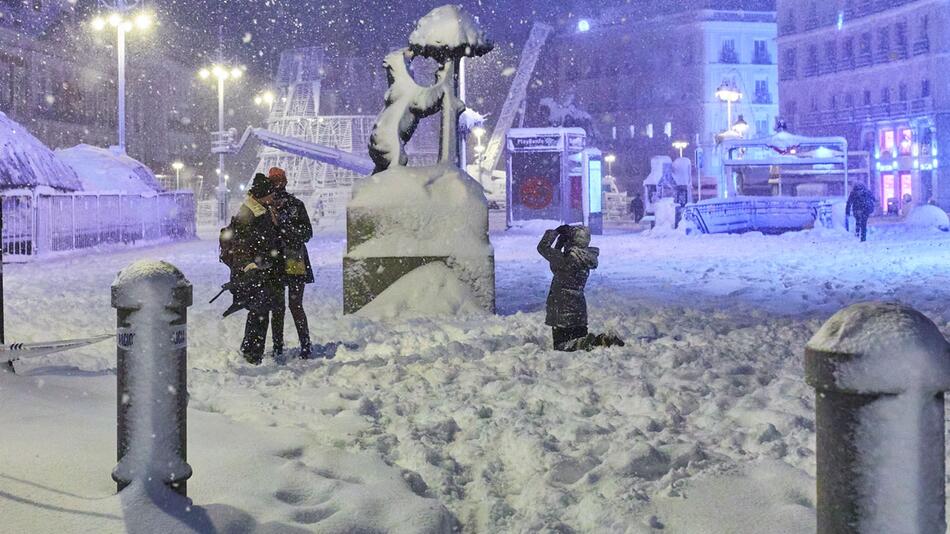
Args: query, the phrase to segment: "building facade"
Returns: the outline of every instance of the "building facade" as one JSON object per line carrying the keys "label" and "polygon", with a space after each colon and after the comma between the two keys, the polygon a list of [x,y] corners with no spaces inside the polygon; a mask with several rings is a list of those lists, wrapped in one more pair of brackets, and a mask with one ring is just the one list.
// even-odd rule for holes
{"label": "building facade", "polygon": [[[700,166],[705,188],[714,188],[719,170],[715,155],[716,136],[742,119],[748,126],[745,135],[754,137],[770,135],[778,110],[777,30],[775,12],[750,8],[766,5],[759,1],[747,9],[717,8],[725,3],[705,1],[681,4],[681,11],[645,19],[640,9],[625,7],[612,9],[580,26],[563,30],[557,39],[559,63],[558,99],[569,100],[592,115],[598,129],[596,142],[600,148],[617,153],[618,178],[632,188],[649,173],[650,157],[660,154],[678,155],[670,144],[677,139],[690,143],[684,154]],[[724,84],[738,89],[743,97],[731,107],[716,97],[717,89]]]}
{"label": "building facade", "polygon": [[901,215],[914,205],[931,202],[950,209],[950,170],[940,164],[939,157],[950,148],[950,9],[947,0],[778,0],[780,88],[783,115],[793,132],[812,135],[843,135],[853,149],[870,152],[872,183],[881,212]]}

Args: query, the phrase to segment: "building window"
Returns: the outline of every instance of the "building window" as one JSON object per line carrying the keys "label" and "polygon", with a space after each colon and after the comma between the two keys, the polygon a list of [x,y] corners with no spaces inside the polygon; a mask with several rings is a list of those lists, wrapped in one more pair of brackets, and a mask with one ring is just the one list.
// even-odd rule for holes
{"label": "building window", "polygon": [[907,87],[906,83],[900,83],[899,88],[898,95],[899,101],[906,101],[908,98],[908,94]]}
{"label": "building window", "polygon": [[772,63],[766,40],[754,40],[754,46],[753,63],[758,64],[763,64],[768,65]]}
{"label": "building window", "polygon": [[931,93],[930,80],[926,79],[921,81],[921,87],[920,94],[921,98],[925,98],[930,97]]}
{"label": "building window", "polygon": [[720,58],[720,63],[735,64],[739,63],[738,53],[737,53],[734,39],[725,39],[722,43]]}
{"label": "building window", "polygon": [[850,109],[854,107],[854,99],[852,94],[851,93],[847,93],[844,97],[844,103],[845,107]]}
{"label": "building window", "polygon": [[843,41],[843,55],[841,59],[841,65],[839,66],[839,70],[843,68],[846,69],[850,69],[854,68],[854,43],[853,38],[849,37]]}
{"label": "building window", "polygon": [[793,79],[796,77],[797,69],[797,50],[793,48],[785,50],[784,61],[782,64],[782,79],[785,80]]}
{"label": "building window", "polygon": [[856,63],[858,67],[866,66],[872,64],[872,36],[870,32],[861,33],[859,44],[859,54]]}
{"label": "building window", "polygon": [[907,24],[904,20],[895,24],[895,37],[896,55],[898,59],[905,59],[909,57],[908,39],[907,30]]}
{"label": "building window", "polygon": [[881,102],[885,104],[890,103],[890,88],[888,87],[883,87],[881,90]]}
{"label": "building window", "polygon": [[834,40],[825,42],[825,62],[822,67],[822,73],[829,73],[835,71],[837,64],[837,44]]}
{"label": "building window", "polygon": [[767,79],[757,79],[755,82],[755,86],[753,100],[754,104],[771,104],[772,102]]}
{"label": "building window", "polygon": [[886,62],[890,60],[890,35],[888,26],[878,29],[878,47],[877,62]]}
{"label": "building window", "polygon": [[769,122],[768,118],[761,120],[756,120],[755,125],[756,133],[757,137],[766,137],[769,133]]}
{"label": "building window", "polygon": [[917,55],[925,53],[929,51],[929,15],[922,15],[919,20],[918,28],[918,37],[914,44],[913,49],[914,54]]}
{"label": "building window", "polygon": [[813,112],[817,112],[819,109],[818,99],[817,96],[813,95],[811,99],[811,101],[810,110]]}
{"label": "building window", "polygon": [[864,90],[863,95],[863,105],[866,106],[870,106],[872,103],[871,91],[869,90]]}
{"label": "building window", "polygon": [[810,45],[808,49],[808,56],[807,61],[805,68],[804,75],[807,77],[816,75],[818,71],[818,47],[814,45]]}

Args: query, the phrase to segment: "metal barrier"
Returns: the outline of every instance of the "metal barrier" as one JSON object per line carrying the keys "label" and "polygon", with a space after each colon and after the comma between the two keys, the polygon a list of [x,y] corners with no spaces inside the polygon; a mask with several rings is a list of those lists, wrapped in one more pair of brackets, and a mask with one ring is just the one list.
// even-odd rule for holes
{"label": "metal barrier", "polygon": [[171,192],[149,196],[125,194],[68,193],[56,194],[23,193],[3,196],[3,225],[2,244],[5,259],[15,261],[28,260],[48,254],[112,244],[132,245],[163,239],[190,239],[196,235],[196,210],[192,192]]}
{"label": "metal barrier", "polygon": [[740,197],[731,199],[717,199],[707,200],[685,206],[682,217],[691,223],[695,229],[701,233],[740,233],[750,231],[760,231],[768,233],[774,233],[804,229],[814,224],[819,214],[819,206],[824,199],[803,197]]}

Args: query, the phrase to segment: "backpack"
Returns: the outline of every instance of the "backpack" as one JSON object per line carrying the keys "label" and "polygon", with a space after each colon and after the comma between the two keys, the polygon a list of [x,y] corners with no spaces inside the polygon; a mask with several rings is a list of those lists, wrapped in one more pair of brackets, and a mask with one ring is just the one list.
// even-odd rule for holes
{"label": "backpack", "polygon": [[234,227],[234,219],[232,219],[228,226],[221,228],[219,234],[219,260],[228,267],[233,269],[238,267],[234,264],[237,245],[234,239],[235,232]]}

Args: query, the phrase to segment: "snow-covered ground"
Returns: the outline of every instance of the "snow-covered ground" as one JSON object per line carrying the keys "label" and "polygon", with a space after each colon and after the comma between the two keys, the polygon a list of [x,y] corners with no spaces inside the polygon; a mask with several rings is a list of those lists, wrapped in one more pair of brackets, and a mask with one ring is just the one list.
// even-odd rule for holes
{"label": "snow-covered ground", "polygon": [[[341,348],[335,359],[249,367],[237,356],[244,317],[219,318],[227,303],[206,304],[225,277],[212,240],[6,267],[7,342],[84,337],[115,330],[108,288],[119,269],[142,257],[168,260],[180,268],[195,286],[195,305],[189,310],[189,461],[195,473],[188,485],[192,506],[141,491],[115,496],[110,473],[115,464],[115,349],[107,343],[19,364],[20,375],[0,374],[0,519],[11,532],[154,532],[174,529],[204,532],[439,532],[457,523],[466,532],[546,532],[802,533],[815,531],[813,391],[803,381],[802,356],[805,343],[829,315],[846,304],[871,299],[898,300],[926,312],[946,335],[950,330],[950,234],[876,226],[864,245],[842,235],[811,232],[773,236],[656,237],[618,234],[594,238],[601,251],[601,266],[591,277],[588,295],[593,330],[613,329],[629,342],[626,347],[575,354],[553,353],[542,310],[550,274],[535,250],[538,232],[495,234],[498,316],[384,323],[341,314],[341,236],[321,236],[310,245],[318,282],[308,288],[306,303],[315,342],[352,341],[358,348]],[[288,344],[297,341],[288,324]]]}

